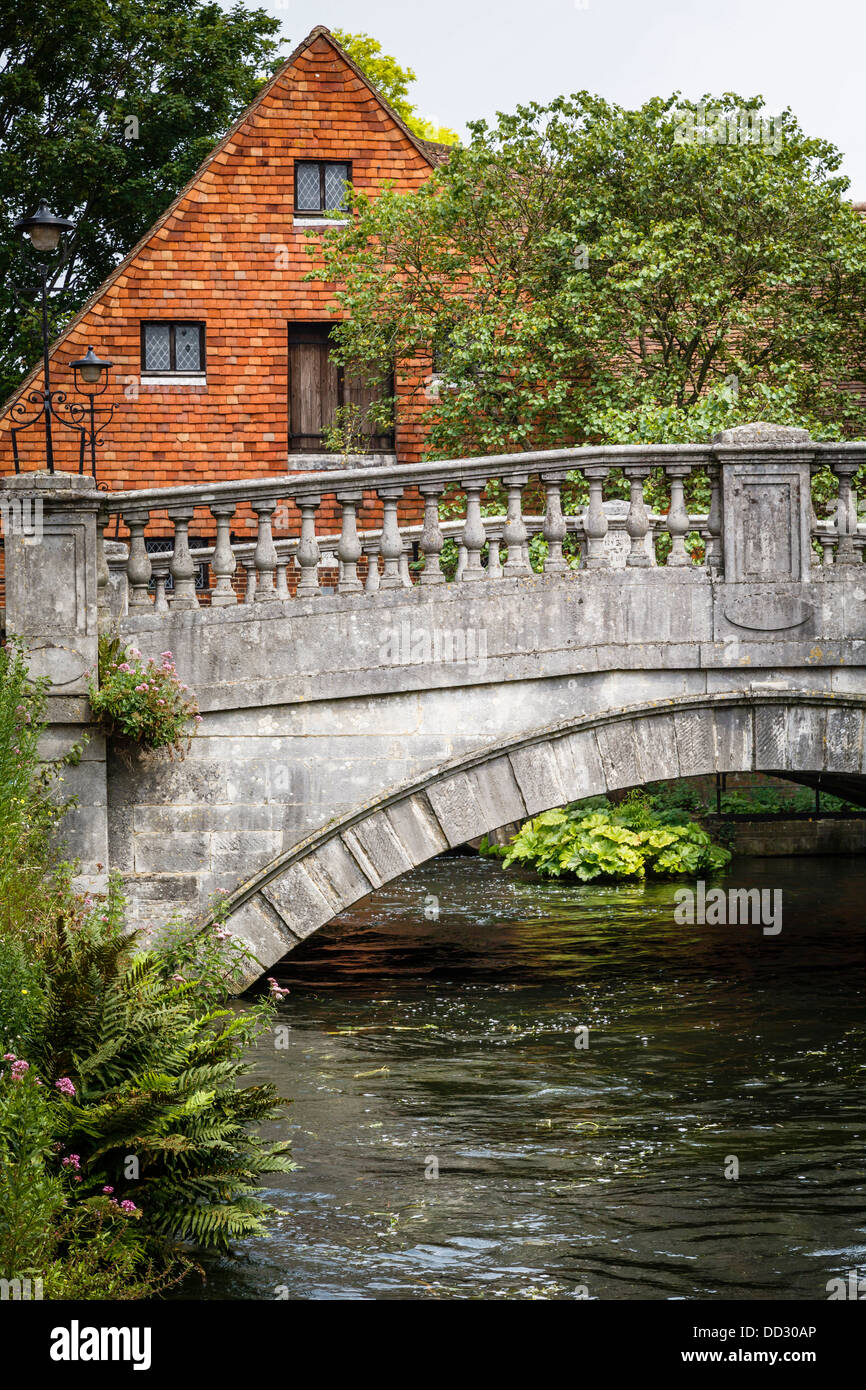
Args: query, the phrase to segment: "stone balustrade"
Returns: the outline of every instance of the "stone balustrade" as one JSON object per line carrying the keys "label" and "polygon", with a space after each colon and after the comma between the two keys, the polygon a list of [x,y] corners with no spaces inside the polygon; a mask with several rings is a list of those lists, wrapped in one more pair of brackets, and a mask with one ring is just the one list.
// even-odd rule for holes
{"label": "stone balustrade", "polygon": [[[530,576],[529,542],[539,534],[545,543],[536,562],[544,574],[560,574],[576,564],[589,571],[664,566],[680,569],[700,564],[718,572],[750,561],[735,557],[737,537],[723,533],[736,494],[748,499],[755,526],[747,545],[767,558],[770,543],[783,545],[769,565],[778,564],[789,530],[795,526],[801,578],[810,568],[861,562],[866,533],[858,522],[852,477],[866,459],[866,444],[818,444],[800,431],[748,426],[728,432],[712,445],[612,446],[508,455],[396,467],[362,468],[105,495],[101,522],[119,515],[130,534],[126,569],[129,611],[194,609],[202,602],[194,581],[198,564],[207,559],[214,580],[207,596],[212,607],[286,600],[315,593],[323,582],[341,594]],[[796,486],[808,488],[808,476],[826,465],[837,476],[839,489],[834,518],[818,520],[809,500],[808,535],[794,520]],[[683,498],[686,480],[694,470],[705,470],[711,495],[709,512],[689,515]],[[664,474],[671,502],[666,515],[653,514],[644,498],[646,482],[655,469]],[[319,535],[316,516],[326,495],[335,498],[343,522],[338,535]],[[563,512],[562,488],[576,477],[583,478],[589,502],[572,516]],[[507,494],[506,513],[487,517],[481,509],[485,486],[496,479]],[[155,520],[174,530],[162,556],[149,553],[144,534]],[[408,495],[423,500],[424,525],[399,525],[398,506]],[[630,493],[628,502],[603,500],[606,479],[619,469]],[[522,497],[532,479],[544,493],[544,514],[524,514]],[[457,488],[466,514],[457,520],[440,519],[442,496],[454,497]],[[214,544],[191,549],[188,532],[193,519],[214,534]],[[374,494],[382,520],[372,529],[359,526],[362,505],[368,510]],[[274,536],[274,516],[292,518],[297,536]],[[248,542],[239,542],[232,526],[240,519],[255,530]],[[442,553],[448,541],[456,542],[457,562],[443,569]],[[568,535],[574,537],[570,562],[562,550]]]}

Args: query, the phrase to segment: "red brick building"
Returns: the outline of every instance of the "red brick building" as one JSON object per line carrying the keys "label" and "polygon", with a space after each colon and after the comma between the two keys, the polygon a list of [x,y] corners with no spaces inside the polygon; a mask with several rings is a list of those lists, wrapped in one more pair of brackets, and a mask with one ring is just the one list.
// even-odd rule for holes
{"label": "red brick building", "polygon": [[[71,363],[89,347],[114,363],[104,401],[118,408],[97,459],[100,484],[112,490],[277,474],[303,465],[297,454],[323,451],[322,435],[339,403],[367,400],[365,388],[339,374],[328,358],[329,286],[304,279],[313,265],[307,247],[310,229],[338,219],[347,181],[372,194],[387,180],[405,191],[420,187],[448,149],[416,138],[324,28],[318,26],[297,48],[168,209],[83,308],[52,350],[52,387],[72,387]],[[397,420],[396,438],[371,437],[371,448],[396,451],[400,463],[420,457],[421,439],[409,401]],[[13,471],[8,408],[28,390],[41,387],[41,368],[31,374],[0,417],[0,472]],[[19,435],[22,469],[44,467],[43,438],[38,426]],[[78,467],[76,435],[55,429],[57,467],[73,471]]]}

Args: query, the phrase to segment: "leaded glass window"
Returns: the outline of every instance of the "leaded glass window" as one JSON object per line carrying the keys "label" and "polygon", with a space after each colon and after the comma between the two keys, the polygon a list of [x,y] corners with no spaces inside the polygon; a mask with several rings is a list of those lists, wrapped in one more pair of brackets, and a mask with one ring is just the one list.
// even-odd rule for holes
{"label": "leaded glass window", "polygon": [[205,371],[204,344],[205,324],[199,323],[161,321],[142,324],[141,333],[142,374],[199,374]]}
{"label": "leaded glass window", "polygon": [[304,215],[323,216],[328,213],[348,211],[348,204],[346,184],[351,181],[351,164],[347,162],[331,161],[297,161],[295,167],[295,213]]}

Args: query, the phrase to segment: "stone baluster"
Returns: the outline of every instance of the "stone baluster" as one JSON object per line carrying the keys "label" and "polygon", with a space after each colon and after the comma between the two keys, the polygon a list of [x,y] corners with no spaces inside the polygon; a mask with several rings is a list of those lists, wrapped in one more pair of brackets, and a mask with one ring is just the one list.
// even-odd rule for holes
{"label": "stone baluster", "polygon": [[542,475],[546,501],[543,529],[543,535],[547,545],[547,554],[544,564],[544,574],[565,573],[568,569],[568,565],[563,553],[563,542],[567,529],[561,506],[561,479]]}
{"label": "stone baluster", "polygon": [[321,501],[321,495],[303,497],[296,501],[301,514],[301,534],[295,558],[300,568],[297,596],[302,597],[318,593],[318,574],[317,569],[320,557],[320,552],[315,530],[316,513]]}
{"label": "stone baluster", "polygon": [[835,559],[836,565],[848,565],[858,563],[860,558],[857,553],[853,539],[857,529],[856,499],[853,487],[853,478],[860,464],[855,460],[833,461],[832,467],[839,481],[839,492],[836,513],[836,523],[837,541]]}
{"label": "stone baluster", "polygon": [[367,572],[365,586],[365,592],[371,593],[379,590],[380,586],[379,555],[379,538],[365,542],[363,546],[364,553],[367,557]]}
{"label": "stone baluster", "polygon": [[604,542],[608,529],[608,522],[602,499],[602,487],[609,470],[605,465],[590,465],[582,469],[589,484],[589,500],[584,517],[583,526],[585,538],[585,564],[587,569],[606,568],[608,564]]}
{"label": "stone baluster", "polygon": [[231,502],[210,503],[210,511],[215,520],[217,530],[215,546],[212,559],[212,564],[216,582],[211,595],[211,607],[233,606],[237,604],[238,598],[233,586],[233,579],[236,568],[236,559],[231,546],[231,524],[236,512],[236,505]]}
{"label": "stone baluster", "polygon": [[399,567],[403,546],[397,520],[397,504],[404,491],[401,487],[378,488],[378,495],[383,504],[384,513],[380,544],[380,553],[383,559],[383,570],[380,587],[384,589],[401,588],[402,584]]}
{"label": "stone baluster", "polygon": [[504,566],[504,577],[516,577],[532,573],[527,549],[528,533],[522,514],[522,490],[528,480],[527,475],[517,475],[503,479],[508,496],[506,521],[503,532],[503,541],[509,554]]}
{"label": "stone baluster", "polygon": [[149,611],[152,607],[152,602],[149,592],[152,568],[144,537],[144,532],[149,520],[149,512],[123,512],[123,519],[130,532],[130,548],[127,566],[127,577],[129,589],[128,608],[130,612],[141,611]]}
{"label": "stone baluster", "polygon": [[721,471],[719,463],[710,463],[707,470],[711,486],[711,501],[707,521],[706,564],[708,568],[717,572],[721,570],[723,565],[721,489]]}
{"label": "stone baluster", "polygon": [[480,498],[486,484],[482,481],[475,480],[462,483],[467,498],[467,510],[460,543],[465,550],[465,562],[462,571],[458,562],[457,578],[467,582],[476,581],[484,578],[485,572],[481,562],[481,554],[486,538],[480,507]]}
{"label": "stone baluster", "polygon": [[290,555],[277,553],[277,558],[275,576],[275,590],[277,600],[284,602],[289,601],[291,597],[287,577],[288,566],[291,559]]}
{"label": "stone baluster", "polygon": [[684,539],[690,528],[690,522],[684,499],[684,480],[691,470],[691,464],[665,465],[665,471],[670,481],[671,499],[667,519],[667,529],[671,539],[671,547],[666,562],[668,566],[681,567],[691,564],[691,558],[686,549]]}
{"label": "stone baluster", "polygon": [[810,534],[809,561],[810,565],[817,563],[826,566],[832,564],[832,553],[828,556],[823,535],[817,536],[821,549],[820,560],[816,560],[810,541],[816,536],[820,524],[815,507],[811,484],[812,479],[822,466],[820,462],[816,461],[810,465],[808,508],[810,520]]}
{"label": "stone baluster", "polygon": [[402,550],[399,562],[399,571],[402,587],[412,589],[412,580],[409,565],[410,558],[413,553],[413,542],[409,539],[404,539]]}
{"label": "stone baluster", "polygon": [[458,556],[455,574],[455,582],[461,582],[465,574],[468,561],[468,553],[467,548],[463,541],[459,540],[457,543],[458,549]]}
{"label": "stone baluster", "polygon": [[195,588],[196,565],[190,553],[188,532],[189,524],[194,514],[194,507],[190,505],[169,507],[167,511],[174,528],[174,539],[170,567],[173,583],[173,592],[170,605],[173,610],[189,610],[198,608],[199,603]]}
{"label": "stone baluster", "polygon": [[834,562],[834,554],[836,543],[835,538],[831,535],[825,533],[820,537],[820,541],[822,548],[822,565],[828,568],[833,566]]}
{"label": "stone baluster", "polygon": [[246,573],[246,580],[243,602],[245,606],[254,603],[257,578],[257,573],[255,564],[255,560],[253,556],[244,556],[241,561]]}
{"label": "stone baluster", "polygon": [[443,488],[441,483],[433,483],[428,485],[422,484],[419,489],[424,499],[425,506],[423,527],[420,542],[420,549],[425,561],[420,580],[422,586],[439,585],[445,582],[445,577],[441,569],[440,556],[444,544],[444,540],[439,520],[439,501]]}
{"label": "stone baluster", "polygon": [[277,554],[272,534],[272,517],[277,505],[276,500],[266,499],[253,500],[251,505],[258,518],[257,537],[254,559],[257,577],[254,602],[276,601],[275,573],[277,561]]}
{"label": "stone baluster", "polygon": [[363,499],[363,492],[359,489],[354,491],[337,493],[337,498],[342,510],[342,519],[341,534],[337,550],[340,568],[338,586],[338,593],[354,593],[361,592],[363,587],[358,576],[357,565],[362,553],[362,549],[357,530],[357,510]]}
{"label": "stone baluster", "polygon": [[166,586],[170,570],[170,556],[154,556],[152,563],[152,573],[155,586],[154,611],[169,612],[169,604],[166,594]]}
{"label": "stone baluster", "polygon": [[629,482],[630,494],[630,503],[625,522],[625,529],[630,539],[630,550],[626,560],[627,567],[649,567],[651,562],[646,539],[650,529],[649,517],[643,494],[644,483],[650,472],[648,467],[628,466],[623,470]]}
{"label": "stone baluster", "polygon": [[109,521],[110,513],[101,507],[96,517],[96,570],[97,592],[97,620],[99,631],[104,631],[111,623],[111,613],[109,598],[110,573],[107,558],[104,531]]}
{"label": "stone baluster", "polygon": [[485,527],[488,540],[488,561],[486,571],[487,580],[497,580],[502,578],[504,572],[500,554],[501,536],[501,529],[497,527],[490,528]]}

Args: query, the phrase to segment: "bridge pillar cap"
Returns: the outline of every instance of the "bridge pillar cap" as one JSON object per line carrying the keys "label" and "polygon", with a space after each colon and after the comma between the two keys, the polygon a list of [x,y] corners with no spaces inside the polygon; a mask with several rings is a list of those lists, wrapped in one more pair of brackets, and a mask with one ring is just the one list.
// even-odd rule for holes
{"label": "bridge pillar cap", "polygon": [[56,493],[67,497],[72,494],[91,494],[97,491],[96,481],[90,476],[56,471],[52,473],[46,470],[35,470],[22,473],[4,476],[0,481],[0,490],[5,492],[44,493]]}
{"label": "bridge pillar cap", "polygon": [[720,432],[713,436],[712,442],[716,444],[733,445],[768,444],[797,444],[811,442],[811,436],[805,428],[781,425],[758,421],[753,423],[740,425]]}

